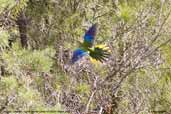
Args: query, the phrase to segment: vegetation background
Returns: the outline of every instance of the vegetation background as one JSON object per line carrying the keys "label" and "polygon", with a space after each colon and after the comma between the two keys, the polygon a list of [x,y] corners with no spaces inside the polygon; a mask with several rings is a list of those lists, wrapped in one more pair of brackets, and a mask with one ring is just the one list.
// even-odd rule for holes
{"label": "vegetation background", "polygon": [[[171,22],[171,0],[0,0],[0,113],[4,114],[11,113],[7,111],[29,111],[33,114],[52,114],[50,113],[60,114],[64,112],[68,114],[171,114]],[[98,30],[96,40],[96,44],[105,44],[110,48],[111,54],[108,60],[103,63],[94,63],[90,62],[89,58],[85,58],[73,65],[68,65],[68,62],[71,57],[73,50],[78,47],[78,42],[83,40],[83,36],[85,32],[93,23],[98,23]]]}

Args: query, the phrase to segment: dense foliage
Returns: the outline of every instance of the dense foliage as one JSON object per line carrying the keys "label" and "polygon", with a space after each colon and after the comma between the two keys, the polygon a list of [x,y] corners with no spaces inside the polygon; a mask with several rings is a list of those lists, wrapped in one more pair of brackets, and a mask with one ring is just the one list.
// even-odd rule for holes
{"label": "dense foliage", "polygon": [[[0,0],[0,90],[0,113],[8,113],[8,111],[30,111],[30,113],[37,113],[48,114],[53,113],[58,114],[62,113],[73,114],[169,114],[171,111],[171,57],[171,15],[171,0]],[[98,27],[95,44],[104,44],[110,48],[110,57],[103,63],[97,62],[85,57],[80,60],[73,65],[69,64],[73,50],[77,48],[79,43],[83,41],[83,36],[86,30],[94,23],[97,23]]]}

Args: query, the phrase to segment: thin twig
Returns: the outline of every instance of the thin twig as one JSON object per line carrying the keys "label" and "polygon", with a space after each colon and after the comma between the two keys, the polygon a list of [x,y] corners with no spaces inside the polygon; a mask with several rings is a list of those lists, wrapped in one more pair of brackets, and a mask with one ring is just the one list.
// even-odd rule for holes
{"label": "thin twig", "polygon": [[97,114],[102,114],[103,108],[104,107],[100,107],[99,113]]}
{"label": "thin twig", "polygon": [[91,95],[88,102],[86,106],[85,113],[87,113],[89,109],[89,107],[94,95],[96,92],[97,91],[93,91],[91,94]]}

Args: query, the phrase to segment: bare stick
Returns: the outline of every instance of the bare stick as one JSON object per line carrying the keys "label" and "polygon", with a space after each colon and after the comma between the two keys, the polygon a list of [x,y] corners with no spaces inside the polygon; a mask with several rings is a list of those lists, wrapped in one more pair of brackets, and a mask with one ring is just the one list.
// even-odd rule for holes
{"label": "bare stick", "polygon": [[102,114],[103,108],[104,107],[100,107],[100,110],[98,114]]}
{"label": "bare stick", "polygon": [[90,104],[96,91],[93,91],[91,94],[91,95],[87,104],[86,107],[85,113],[87,113],[89,109]]}

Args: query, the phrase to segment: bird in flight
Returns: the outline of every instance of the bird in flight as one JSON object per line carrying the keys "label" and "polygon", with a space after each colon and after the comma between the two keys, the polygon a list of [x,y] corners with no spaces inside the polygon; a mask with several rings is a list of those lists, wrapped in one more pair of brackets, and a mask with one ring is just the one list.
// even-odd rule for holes
{"label": "bird in flight", "polygon": [[86,32],[84,36],[84,40],[82,44],[81,42],[79,48],[75,49],[77,50],[74,50],[71,60],[71,64],[73,64],[79,60],[83,57],[88,55],[89,56],[93,59],[97,61],[103,62],[108,58],[110,54],[108,48],[104,45],[98,45],[94,46],[94,44],[97,28],[97,24],[93,24]]}

